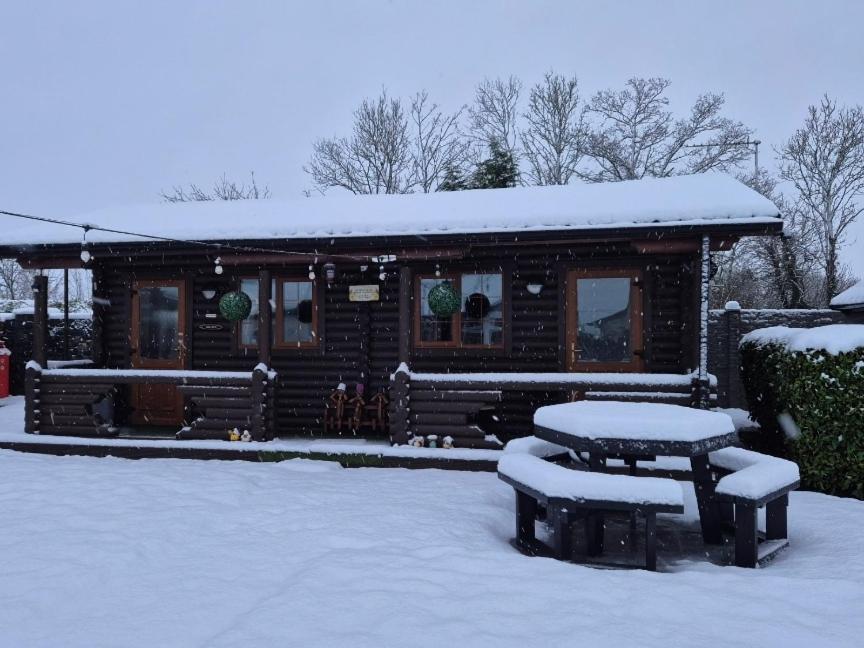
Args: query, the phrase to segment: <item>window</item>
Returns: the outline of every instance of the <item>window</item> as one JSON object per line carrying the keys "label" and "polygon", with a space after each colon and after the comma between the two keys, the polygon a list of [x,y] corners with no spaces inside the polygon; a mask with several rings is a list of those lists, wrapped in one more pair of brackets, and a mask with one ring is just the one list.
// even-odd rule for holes
{"label": "window", "polygon": [[[420,347],[501,347],[503,343],[503,285],[501,273],[465,273],[436,277],[418,276],[415,343]],[[438,286],[446,283],[456,294],[459,301],[459,309],[451,315],[439,315],[432,311],[429,301],[429,294]]]}
{"label": "window", "polygon": [[[271,290],[274,315],[272,340],[274,347],[283,348],[317,346],[317,306],[313,281],[306,279],[274,278]],[[239,324],[239,343],[241,347],[258,347],[258,321],[259,307],[258,290],[259,282],[258,278],[242,278],[240,284],[241,290],[251,297],[252,308],[248,317]]]}
{"label": "window", "polygon": [[[257,347],[258,342],[259,288],[259,280],[256,278],[242,278],[240,284],[240,290],[250,297],[252,304],[249,316],[244,320],[240,322],[239,331],[240,338],[238,343],[243,347]],[[275,280],[274,282],[274,292],[275,290]]]}
{"label": "window", "polygon": [[314,299],[313,282],[308,280],[277,280],[280,287],[277,303],[277,326],[279,333],[277,340],[277,345],[286,345],[307,346],[316,344]]}
{"label": "window", "polygon": [[641,366],[642,317],[640,273],[636,270],[592,270],[570,272],[568,283],[568,369],[573,370],[638,370]]}

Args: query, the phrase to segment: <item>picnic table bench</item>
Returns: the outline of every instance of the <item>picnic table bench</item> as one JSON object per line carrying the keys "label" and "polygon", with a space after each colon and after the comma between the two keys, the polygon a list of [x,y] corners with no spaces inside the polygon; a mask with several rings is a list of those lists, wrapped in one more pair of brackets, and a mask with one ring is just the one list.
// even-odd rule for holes
{"label": "picnic table bench", "polygon": [[[709,456],[710,465],[719,477],[714,495],[721,506],[721,515],[724,521],[733,525],[735,534],[735,565],[742,567],[755,567],[772,559],[780,551],[788,546],[787,511],[789,493],[800,485],[799,468],[794,462],[739,448],[728,448],[712,452]],[[763,507],[766,512],[765,532],[760,532],[758,526],[758,509]]]}
{"label": "picnic table bench", "polygon": [[[681,485],[673,480],[662,478],[645,478],[572,470],[551,463],[531,454],[511,453],[504,455],[498,465],[498,477],[515,488],[517,504],[515,548],[529,555],[553,555],[562,560],[572,559],[573,522],[584,521],[588,556],[597,556],[603,552],[603,513],[623,511],[645,517],[645,569],[656,571],[656,516],[657,512],[684,513]],[[546,522],[552,526],[555,545],[554,549],[536,539],[535,526],[539,504],[546,507]]]}

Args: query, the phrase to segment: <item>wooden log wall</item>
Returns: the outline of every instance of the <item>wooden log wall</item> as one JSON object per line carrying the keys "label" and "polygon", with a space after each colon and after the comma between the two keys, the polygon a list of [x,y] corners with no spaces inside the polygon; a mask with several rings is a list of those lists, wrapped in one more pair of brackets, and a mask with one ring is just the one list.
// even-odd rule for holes
{"label": "wooden log wall", "polygon": [[[441,262],[442,271],[499,271],[512,274],[509,345],[506,350],[411,349],[411,370],[428,372],[513,371],[559,371],[563,369],[563,320],[562,277],[567,267],[609,267],[634,264],[645,269],[646,371],[682,373],[689,370],[694,321],[690,313],[693,289],[691,259],[686,255],[637,255],[629,245],[581,247],[539,245],[475,248],[465,260]],[[389,264],[378,302],[353,303],[348,300],[348,285],[379,283],[377,266],[370,263],[366,273],[351,264],[337,264],[337,280],[327,287],[318,268],[320,348],[288,349],[273,348],[271,367],[279,373],[274,412],[277,434],[323,434],[324,401],[337,384],[344,381],[352,392],[356,382],[365,382],[368,397],[389,386],[389,377],[399,363],[399,263]],[[190,341],[189,369],[249,371],[259,362],[256,349],[239,348],[236,327],[218,316],[218,295],[235,288],[241,276],[258,276],[259,267],[226,267],[223,275],[215,275],[211,258],[191,256],[183,262],[152,260],[149,266],[134,259],[103,259],[99,274],[98,293],[110,301],[99,329],[107,367],[129,367],[130,286],[133,278],[187,277],[192,311],[186,338]],[[511,391],[502,395],[502,425],[512,431],[525,431],[537,406],[560,399],[563,394]],[[272,265],[273,276],[307,274],[307,264],[287,269]],[[410,262],[414,275],[434,272],[434,262]],[[538,283],[544,286],[539,296],[529,293],[526,286]],[[206,287],[217,291],[216,297],[208,300],[201,293]]]}

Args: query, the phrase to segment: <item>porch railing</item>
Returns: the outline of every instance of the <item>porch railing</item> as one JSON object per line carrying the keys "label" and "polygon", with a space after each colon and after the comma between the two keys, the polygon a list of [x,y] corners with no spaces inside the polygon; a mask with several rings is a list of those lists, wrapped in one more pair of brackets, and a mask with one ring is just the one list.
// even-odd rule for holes
{"label": "porch railing", "polygon": [[481,408],[494,406],[500,408],[505,392],[525,393],[529,392],[564,393],[572,400],[616,400],[664,403],[701,407],[716,405],[716,379],[711,375],[707,386],[694,374],[575,373],[431,373],[413,372],[403,363],[391,377],[390,396],[390,441],[395,444],[407,443],[413,436],[451,436],[458,443],[483,446],[480,440],[485,438],[483,431],[470,422]]}
{"label": "porch railing", "polygon": [[152,384],[175,385],[184,399],[187,426],[180,431],[185,438],[224,438],[227,432],[235,429],[248,431],[252,439],[260,441],[272,439],[274,435],[274,402],[276,373],[259,364],[250,372],[220,372],[173,370],[64,368],[44,369],[38,363],[30,361],[25,368],[25,431],[34,434],[82,436],[111,436],[116,434],[118,427],[112,416],[122,386]]}

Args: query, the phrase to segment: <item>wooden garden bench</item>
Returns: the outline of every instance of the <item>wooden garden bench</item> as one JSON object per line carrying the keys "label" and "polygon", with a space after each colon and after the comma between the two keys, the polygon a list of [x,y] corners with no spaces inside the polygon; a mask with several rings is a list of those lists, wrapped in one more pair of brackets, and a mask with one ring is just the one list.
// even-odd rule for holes
{"label": "wooden garden bench", "polygon": [[[572,556],[572,524],[578,520],[584,521],[587,541],[588,556],[600,555],[603,550],[603,514],[607,512],[636,512],[645,517],[645,569],[656,570],[656,516],[657,512],[684,513],[683,496],[679,483],[669,479],[585,472],[562,467],[530,454],[516,453],[505,453],[498,464],[498,477],[514,488],[516,495],[516,536],[512,542],[515,548],[528,555],[551,555],[562,560],[570,560]],[[535,528],[538,506],[546,506],[547,522],[552,526],[555,546],[550,547],[536,539]]]}
{"label": "wooden garden bench", "polygon": [[[787,512],[789,492],[799,487],[800,481],[798,466],[793,462],[739,448],[726,448],[710,453],[709,460],[712,470],[720,477],[715,490],[715,498],[722,508],[723,518],[734,523],[735,541],[735,566],[752,568],[767,562],[788,545]],[[765,531],[761,533],[758,527],[758,509],[763,507],[766,511]]]}

